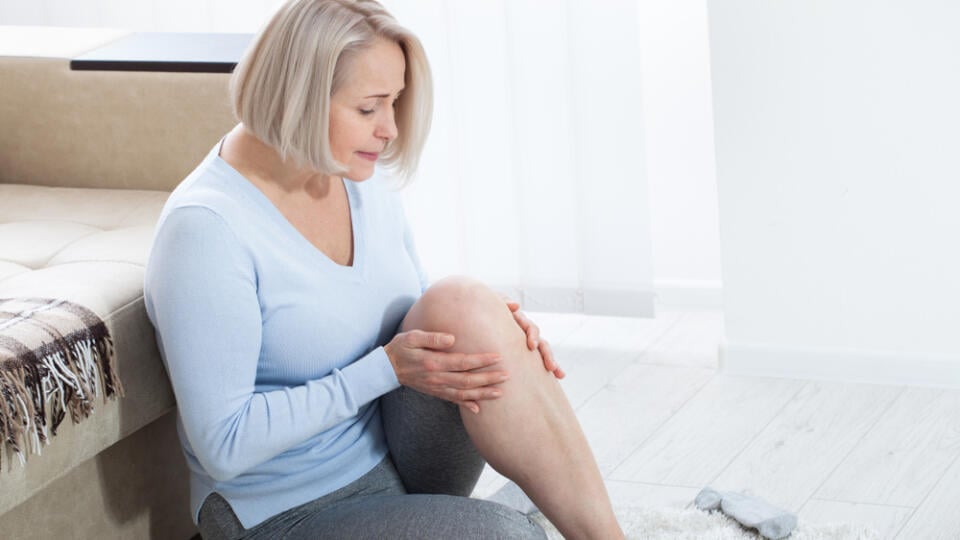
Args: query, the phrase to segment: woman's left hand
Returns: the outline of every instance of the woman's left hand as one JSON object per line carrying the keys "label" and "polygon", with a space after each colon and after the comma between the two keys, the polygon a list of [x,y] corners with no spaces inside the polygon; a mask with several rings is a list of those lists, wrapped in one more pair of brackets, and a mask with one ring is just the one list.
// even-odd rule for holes
{"label": "woman's left hand", "polygon": [[541,338],[539,328],[524,313],[520,311],[520,304],[508,298],[503,298],[517,323],[525,333],[527,338],[527,345],[530,350],[534,351],[539,349],[546,370],[554,374],[557,379],[561,379],[565,377],[565,373],[557,364],[549,344],[545,339]]}

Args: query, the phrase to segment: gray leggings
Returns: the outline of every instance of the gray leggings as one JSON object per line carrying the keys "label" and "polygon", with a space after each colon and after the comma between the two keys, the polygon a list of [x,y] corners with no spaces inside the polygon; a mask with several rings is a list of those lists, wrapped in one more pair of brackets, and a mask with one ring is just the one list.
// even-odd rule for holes
{"label": "gray leggings", "polygon": [[468,498],[484,466],[484,462],[475,449],[464,428],[456,405],[402,387],[380,398],[381,413],[390,452],[380,464],[359,479],[340,489],[302,505],[280,513],[249,529],[243,527],[227,502],[215,492],[204,501],[199,513],[199,529],[204,540],[343,539],[546,539],[544,531],[525,515],[498,503]]}

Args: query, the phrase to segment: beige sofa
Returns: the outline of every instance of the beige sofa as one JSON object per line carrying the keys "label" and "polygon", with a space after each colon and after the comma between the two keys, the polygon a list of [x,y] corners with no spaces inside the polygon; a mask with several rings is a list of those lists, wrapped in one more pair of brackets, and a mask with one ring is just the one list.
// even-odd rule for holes
{"label": "beige sofa", "polygon": [[22,467],[5,447],[0,457],[0,537],[11,539],[56,538],[190,539],[196,532],[189,515],[185,464],[176,438],[174,400],[143,305],[142,280],[155,222],[168,193],[234,123],[226,101],[226,74],[69,71],[69,58],[121,36],[114,31],[0,27],[0,298],[25,296],[63,298],[89,307],[105,321],[114,341],[118,374],[125,388],[125,397],[98,404],[90,417],[74,426],[68,418],[40,455],[30,455]]}

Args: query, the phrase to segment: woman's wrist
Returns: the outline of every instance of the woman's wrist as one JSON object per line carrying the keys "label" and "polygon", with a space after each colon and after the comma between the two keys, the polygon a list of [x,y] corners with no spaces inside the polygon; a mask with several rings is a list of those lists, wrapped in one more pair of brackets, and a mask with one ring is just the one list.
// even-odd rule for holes
{"label": "woman's wrist", "polygon": [[387,358],[390,363],[393,370],[399,381],[399,373],[398,366],[393,353],[392,346],[392,342],[386,344],[383,346],[384,352]]}

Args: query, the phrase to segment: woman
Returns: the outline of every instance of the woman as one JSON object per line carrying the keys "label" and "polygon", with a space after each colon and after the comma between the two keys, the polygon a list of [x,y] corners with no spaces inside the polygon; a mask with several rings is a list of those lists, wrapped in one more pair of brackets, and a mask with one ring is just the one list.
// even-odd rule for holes
{"label": "woman", "polygon": [[449,278],[428,287],[396,192],[386,189],[375,174],[375,163],[391,166],[405,179],[413,173],[428,130],[432,98],[428,65],[420,42],[373,0],[293,0],[282,7],[254,41],[230,81],[234,108],[240,121],[172,194],[160,218],[145,281],[146,303],[178,402],[178,429],[191,474],[191,509],[204,538],[543,538],[544,532],[523,514],[495,503],[468,498],[486,460],[522,488],[568,538],[622,538],[592,454],[554,376],[562,376],[535,325],[484,285],[466,278]]}

